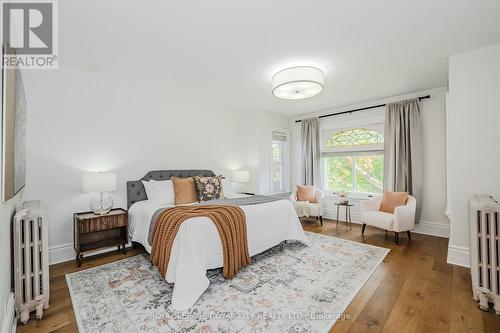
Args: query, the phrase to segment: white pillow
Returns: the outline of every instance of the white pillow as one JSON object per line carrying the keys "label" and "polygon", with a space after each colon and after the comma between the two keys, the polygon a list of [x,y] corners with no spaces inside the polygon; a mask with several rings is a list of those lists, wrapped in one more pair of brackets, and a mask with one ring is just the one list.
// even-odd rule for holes
{"label": "white pillow", "polygon": [[142,181],[149,201],[150,201],[156,204],[163,205],[173,204],[175,201],[175,197],[173,184],[171,180],[159,181],[152,180],[148,181]]}

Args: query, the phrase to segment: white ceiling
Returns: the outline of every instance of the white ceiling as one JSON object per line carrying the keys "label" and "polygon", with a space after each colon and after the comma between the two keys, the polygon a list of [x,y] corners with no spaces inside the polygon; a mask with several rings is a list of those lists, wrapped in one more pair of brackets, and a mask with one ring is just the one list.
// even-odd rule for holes
{"label": "white ceiling", "polygon": [[[128,81],[160,86],[167,95],[204,101],[214,107],[237,111],[268,111],[290,115],[311,112],[383,97],[447,85],[447,56],[500,41],[500,0],[343,0],[300,1],[292,0],[202,1],[72,0],[59,2],[60,12],[60,65],[81,69],[116,78],[123,82]],[[271,93],[271,77],[278,70],[295,65],[314,65],[326,71],[324,93],[304,101],[277,100]]]}

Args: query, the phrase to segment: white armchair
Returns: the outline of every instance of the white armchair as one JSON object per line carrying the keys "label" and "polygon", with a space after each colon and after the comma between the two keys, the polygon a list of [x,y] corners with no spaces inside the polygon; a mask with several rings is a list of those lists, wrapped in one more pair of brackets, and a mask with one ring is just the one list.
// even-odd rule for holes
{"label": "white armchair", "polygon": [[414,227],[416,207],[416,200],[413,196],[409,195],[406,205],[402,206],[396,207],[393,214],[379,211],[380,205],[382,200],[382,196],[369,200],[360,201],[361,222],[363,223],[362,230],[363,235],[367,224],[373,226],[390,231],[395,231],[395,243],[399,245],[399,232],[403,232],[406,231],[410,240],[411,236],[410,230]]}
{"label": "white armchair", "polygon": [[290,196],[289,199],[293,204],[299,218],[313,216],[320,219],[320,224],[323,225],[324,203],[324,194],[320,189],[315,189],[315,195],[316,203],[312,203],[307,201],[297,201],[297,192],[295,189]]}

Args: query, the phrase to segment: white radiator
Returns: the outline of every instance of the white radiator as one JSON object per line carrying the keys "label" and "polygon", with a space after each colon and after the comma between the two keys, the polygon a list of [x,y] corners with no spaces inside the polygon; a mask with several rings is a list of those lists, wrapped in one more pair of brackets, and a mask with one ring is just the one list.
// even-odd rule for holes
{"label": "white radiator", "polygon": [[48,221],[45,207],[41,201],[25,201],[16,213],[14,217],[14,276],[16,311],[20,321],[24,324],[28,321],[30,312],[36,310],[36,317],[40,320],[43,314],[43,309],[49,308],[49,276],[48,253]]}
{"label": "white radiator", "polygon": [[469,201],[470,227],[470,238],[471,274],[474,299],[479,300],[480,288],[489,290],[490,298],[499,296],[500,290],[500,215],[500,204],[489,195],[474,195]]}

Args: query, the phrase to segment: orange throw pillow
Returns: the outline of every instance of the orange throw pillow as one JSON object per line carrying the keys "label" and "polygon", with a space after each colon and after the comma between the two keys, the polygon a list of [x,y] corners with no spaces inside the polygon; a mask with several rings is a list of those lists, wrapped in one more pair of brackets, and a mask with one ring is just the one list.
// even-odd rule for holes
{"label": "orange throw pillow", "polygon": [[379,210],[380,211],[393,214],[396,207],[403,206],[406,204],[408,197],[409,193],[407,192],[384,192],[383,196]]}
{"label": "orange throw pillow", "polygon": [[194,180],[192,177],[184,178],[176,177],[172,176],[171,179],[173,183],[174,190],[175,196],[175,205],[187,204],[199,201],[198,200],[196,192]]}
{"label": "orange throw pillow", "polygon": [[307,201],[311,203],[316,203],[315,191],[316,187],[312,186],[297,185],[297,201]]}

